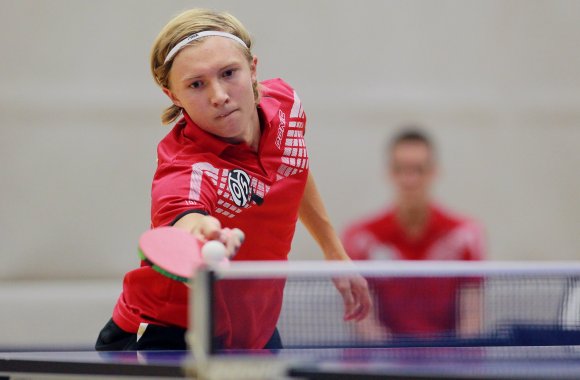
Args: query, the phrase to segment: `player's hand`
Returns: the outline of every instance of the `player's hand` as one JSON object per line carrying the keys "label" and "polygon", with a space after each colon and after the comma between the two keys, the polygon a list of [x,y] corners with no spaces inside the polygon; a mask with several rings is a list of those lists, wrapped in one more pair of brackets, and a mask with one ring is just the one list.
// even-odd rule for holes
{"label": "player's hand", "polygon": [[360,321],[366,317],[371,309],[372,303],[367,282],[362,276],[358,276],[351,277],[333,278],[334,285],[340,293],[343,299],[345,308],[344,319],[346,321],[354,320],[355,321]]}
{"label": "player's hand", "polygon": [[222,228],[220,221],[212,216],[192,213],[185,216],[175,223],[175,226],[186,230],[196,237],[202,244],[211,240],[216,240],[221,242],[225,245],[227,257],[230,258],[236,254],[240,247],[244,239],[244,235],[242,231],[236,228],[232,229],[228,228]]}
{"label": "player's hand", "polygon": [[193,216],[195,216],[194,223],[191,223],[189,227],[189,231],[197,238],[202,242],[206,242],[210,240],[219,240],[222,228],[220,221],[216,218],[211,216],[205,215],[201,215],[197,214]]}
{"label": "player's hand", "polygon": [[236,254],[239,249],[245,238],[244,233],[240,229],[236,228],[231,229],[229,228],[223,228],[220,232],[219,240],[224,244],[226,248],[228,253],[228,257],[231,258]]}

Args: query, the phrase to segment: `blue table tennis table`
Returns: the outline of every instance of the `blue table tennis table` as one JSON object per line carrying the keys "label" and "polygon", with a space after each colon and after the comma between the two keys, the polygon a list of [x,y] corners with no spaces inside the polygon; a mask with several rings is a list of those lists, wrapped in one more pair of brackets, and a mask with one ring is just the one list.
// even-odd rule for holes
{"label": "blue table tennis table", "polygon": [[[580,346],[534,346],[530,347],[426,347],[404,348],[367,348],[293,349],[285,349],[275,353],[267,352],[230,353],[222,356],[226,362],[230,358],[252,363],[252,359],[286,361],[284,378],[317,379],[553,379],[580,379]],[[94,352],[88,351],[56,352],[24,352],[0,353],[0,380],[61,378],[66,379],[101,378],[112,379],[159,378],[187,378],[183,369],[193,362],[187,351],[110,352]]]}

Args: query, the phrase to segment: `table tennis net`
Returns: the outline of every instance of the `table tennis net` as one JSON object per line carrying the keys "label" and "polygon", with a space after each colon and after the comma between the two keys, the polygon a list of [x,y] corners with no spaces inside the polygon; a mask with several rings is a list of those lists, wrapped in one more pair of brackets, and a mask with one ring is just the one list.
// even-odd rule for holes
{"label": "table tennis net", "polygon": [[[208,301],[193,300],[197,304],[208,305],[209,320],[206,326],[196,328],[213,330],[219,317],[219,289],[234,287],[240,289],[245,286],[272,287],[283,283],[283,302],[276,326],[284,348],[372,347],[477,346],[561,345],[580,344],[580,268],[577,264],[483,263],[432,262],[410,263],[366,263],[358,265],[343,265],[339,263],[306,262],[300,263],[234,263],[228,268],[218,269],[212,272],[206,294]],[[344,320],[344,301],[335,286],[337,279],[348,279],[359,275],[366,279],[372,299],[373,307],[367,318],[359,322]],[[244,307],[250,308],[263,304],[261,299],[254,304],[251,297],[243,297]]]}

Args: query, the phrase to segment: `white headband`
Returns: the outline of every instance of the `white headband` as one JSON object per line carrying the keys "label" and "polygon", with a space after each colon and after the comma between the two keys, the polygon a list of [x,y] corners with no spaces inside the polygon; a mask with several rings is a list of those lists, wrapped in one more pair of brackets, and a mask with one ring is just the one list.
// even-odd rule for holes
{"label": "white headband", "polygon": [[191,35],[185,38],[173,47],[169,52],[164,60],[164,64],[170,60],[185,46],[193,41],[203,37],[212,36],[216,36],[225,37],[233,40],[239,43],[246,48],[248,47],[243,40],[236,36],[232,34],[226,32],[216,31],[203,31]]}

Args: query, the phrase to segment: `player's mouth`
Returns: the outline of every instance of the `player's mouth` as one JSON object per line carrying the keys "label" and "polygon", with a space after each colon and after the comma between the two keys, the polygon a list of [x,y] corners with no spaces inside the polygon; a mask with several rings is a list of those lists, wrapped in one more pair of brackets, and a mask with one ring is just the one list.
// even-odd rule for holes
{"label": "player's mouth", "polygon": [[237,111],[237,109],[232,109],[234,110],[231,110],[224,112],[220,114],[215,118],[219,119],[224,119],[233,114],[233,113]]}

